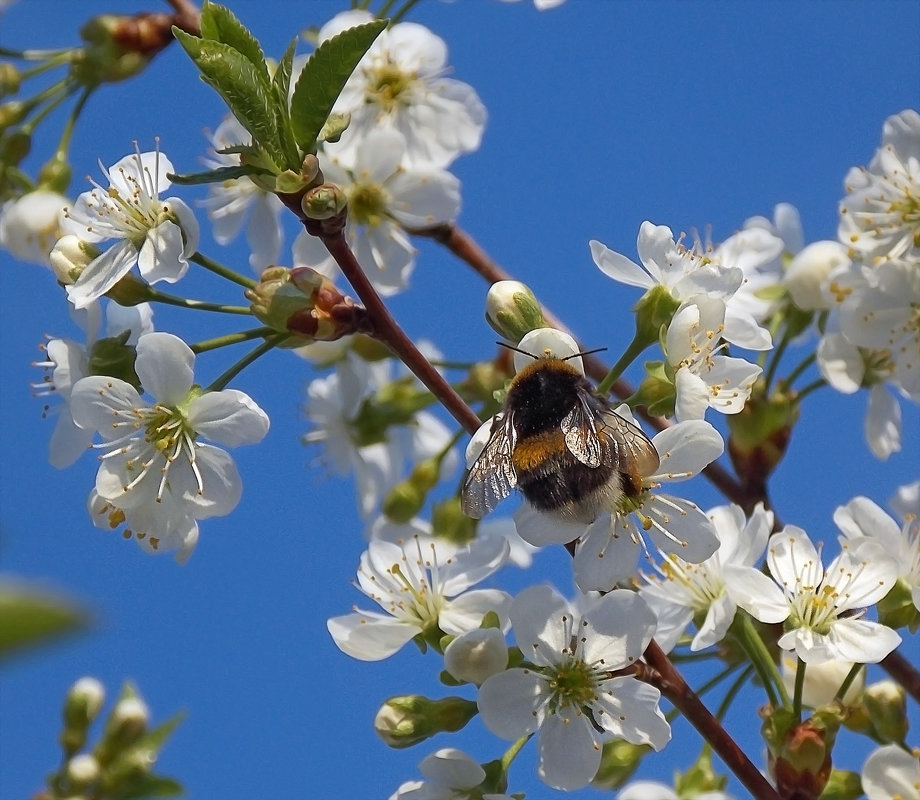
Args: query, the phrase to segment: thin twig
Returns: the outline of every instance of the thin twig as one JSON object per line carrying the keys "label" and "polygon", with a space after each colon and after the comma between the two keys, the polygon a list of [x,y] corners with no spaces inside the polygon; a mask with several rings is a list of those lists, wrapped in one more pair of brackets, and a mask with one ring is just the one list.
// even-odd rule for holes
{"label": "thin twig", "polygon": [[779,795],[744,752],[689,686],[655,641],[653,640],[645,652],[645,662],[652,670],[640,670],[637,676],[660,690],[664,695],[700,733],[756,800],[780,800]]}
{"label": "thin twig", "polygon": [[903,656],[898,651],[894,651],[879,663],[891,677],[904,688],[907,693],[913,698],[915,702],[920,703],[920,671]]}

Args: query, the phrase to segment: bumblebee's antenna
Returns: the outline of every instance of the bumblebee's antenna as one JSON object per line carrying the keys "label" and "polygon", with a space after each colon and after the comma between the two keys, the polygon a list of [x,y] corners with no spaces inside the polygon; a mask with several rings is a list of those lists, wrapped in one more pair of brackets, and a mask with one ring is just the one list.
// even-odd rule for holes
{"label": "bumblebee's antenna", "polygon": [[[497,341],[496,344],[500,346],[513,351],[530,357],[536,360],[541,357],[505,342]],[[563,361],[577,357],[584,356],[604,351],[608,348],[606,347],[601,347],[590,350],[577,352],[563,358],[559,359]]]}

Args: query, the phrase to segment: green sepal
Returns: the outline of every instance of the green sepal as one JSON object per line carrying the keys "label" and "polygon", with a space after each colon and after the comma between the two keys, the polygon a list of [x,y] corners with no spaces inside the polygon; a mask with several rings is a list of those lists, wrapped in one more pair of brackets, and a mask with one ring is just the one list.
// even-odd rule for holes
{"label": "green sepal", "polygon": [[192,36],[174,27],[173,34],[200,70],[202,79],[220,95],[234,115],[277,166],[284,164],[285,160],[275,127],[276,117],[270,85],[267,78],[245,56],[228,44]]}
{"label": "green sepal", "polygon": [[663,361],[650,361],[645,363],[646,376],[640,384],[636,392],[627,401],[631,407],[644,404],[652,415],[672,417],[674,413],[676,398],[676,389],[673,378],[667,363]]}
{"label": "green sepal", "polygon": [[181,185],[195,185],[217,183],[253,175],[268,175],[273,174],[266,170],[250,165],[238,165],[217,168],[198,173],[182,174],[167,173],[168,179],[173,183]]}
{"label": "green sepal", "polygon": [[259,43],[228,7],[205,0],[202,9],[200,26],[202,39],[210,40],[228,45],[247,59],[254,67],[265,85],[269,84],[269,73],[264,54]]}
{"label": "green sepal", "polygon": [[291,103],[291,121],[296,142],[304,152],[314,152],[317,139],[327,120],[335,102],[349,78],[375,39],[388,26],[388,20],[377,20],[349,29],[323,42],[309,58],[296,82]]}
{"label": "green sepal", "polygon": [[86,627],[88,621],[85,612],[60,598],[19,585],[0,585],[0,660],[15,652],[77,631]]}

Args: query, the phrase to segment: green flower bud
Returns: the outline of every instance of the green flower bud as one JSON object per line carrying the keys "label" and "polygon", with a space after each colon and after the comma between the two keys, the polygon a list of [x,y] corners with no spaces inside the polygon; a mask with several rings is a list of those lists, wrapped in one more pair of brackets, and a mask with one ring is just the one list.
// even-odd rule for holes
{"label": "green flower bud", "polygon": [[666,329],[675,313],[680,306],[680,302],[662,285],[656,285],[646,291],[633,308],[636,313],[635,325],[636,329],[636,340],[645,346],[649,346],[659,341],[660,333],[663,327]]}
{"label": "green flower bud", "polygon": [[166,14],[140,13],[134,16],[111,14],[103,14],[90,19],[81,29],[79,33],[88,46],[74,54],[71,63],[71,75],[77,82],[87,86],[94,86],[106,82],[117,82],[136,76],[147,66],[154,55],[171,41],[171,17]]}
{"label": "green flower bud", "polygon": [[131,336],[131,331],[124,331],[116,336],[97,340],[92,346],[89,356],[88,372],[92,375],[100,375],[117,378],[125,381],[140,391],[141,383],[135,371],[136,349],[126,343]]}
{"label": "green flower bud", "polygon": [[21,72],[15,65],[9,62],[2,62],[0,65],[0,98],[16,94],[19,90],[21,83]]}
{"label": "green flower bud", "polygon": [[907,736],[908,726],[906,703],[906,694],[904,688],[890,680],[884,680],[867,687],[863,694],[863,702],[873,727],[873,738],[882,743],[902,743]]}
{"label": "green flower bud", "polygon": [[407,748],[423,741],[441,732],[455,732],[463,728],[478,712],[476,702],[459,697],[448,697],[437,701],[418,695],[390,697],[382,706],[375,717],[374,730],[388,746],[398,749]]}
{"label": "green flower bud", "polygon": [[832,769],[829,777],[821,796],[820,800],[855,800],[863,795],[860,777],[858,773],[844,770]]}
{"label": "green flower bud", "polygon": [[685,772],[676,776],[675,781],[675,791],[681,797],[687,797],[691,798],[704,793],[724,791],[727,784],[727,776],[717,774],[713,768],[711,751],[704,751],[694,764]]}
{"label": "green flower bud", "polygon": [[666,361],[651,361],[645,363],[646,376],[642,381],[633,396],[629,398],[629,405],[646,405],[651,414],[673,417],[676,399],[676,390],[673,373]]}
{"label": "green flower bud", "polygon": [[149,720],[149,711],[145,703],[136,695],[130,694],[120,698],[109,716],[102,736],[94,751],[94,755],[103,766],[107,765],[141,739],[146,732]]}
{"label": "green flower bud", "polygon": [[790,708],[780,708],[770,713],[763,725],[763,732],[768,748],[768,765],[780,796],[800,798],[804,800],[818,800],[829,778],[831,769],[831,754],[840,722],[833,713],[825,714],[819,711],[810,718],[801,722]]}
{"label": "green flower bud", "polygon": [[95,678],[83,677],[74,683],[67,694],[62,712],[64,725],[61,735],[61,745],[69,756],[81,749],[85,745],[88,728],[97,717],[104,701],[105,693],[103,685]]}
{"label": "green flower bud", "polygon": [[768,398],[763,396],[763,384],[759,380],[741,412],[725,417],[730,433],[728,449],[732,462],[738,474],[748,486],[764,486],[769,476],[782,459],[788,446],[792,431],[799,414],[799,406],[793,393],[774,393]]}
{"label": "green flower bud", "polygon": [[636,745],[620,739],[615,739],[604,743],[602,753],[600,767],[591,782],[592,786],[599,789],[610,790],[619,788],[632,776],[644,756],[653,751],[649,745]]}
{"label": "green flower bud", "polygon": [[524,284],[518,281],[507,280],[494,283],[489,289],[486,300],[486,320],[495,331],[513,343],[518,344],[525,334],[535,329],[548,327],[541,308],[533,292]]}
{"label": "green flower bud", "polygon": [[338,141],[347,128],[351,120],[351,116],[349,112],[335,112],[330,114],[323,126],[317,138],[319,142],[327,142],[334,143]]}
{"label": "green flower bud", "polygon": [[[920,626],[920,612],[914,604],[911,588],[905,578],[901,577],[895,583],[891,590],[877,605],[878,622],[893,628],[907,628],[912,632],[916,632]],[[920,520],[915,519],[909,524],[915,527],[920,525]]]}
{"label": "green flower bud", "polygon": [[459,497],[455,496],[445,499],[434,504],[431,517],[432,532],[438,539],[443,539],[459,546],[463,546],[473,540],[476,535],[477,521],[464,514],[461,508]]}
{"label": "green flower bud", "polygon": [[0,131],[4,131],[11,126],[19,124],[26,116],[31,108],[31,104],[20,101],[11,101],[0,105]]}
{"label": "green flower bud", "polygon": [[31,152],[32,135],[21,129],[13,129],[0,136],[0,162],[6,167],[16,166]]}
{"label": "green flower bud", "polygon": [[440,472],[440,458],[434,457],[422,461],[413,470],[409,477],[395,486],[388,492],[383,501],[382,509],[387,518],[396,523],[407,523],[418,514],[425,502],[429,491],[437,484]]}
{"label": "green flower bud", "polygon": [[113,300],[120,305],[126,307],[132,307],[144,302],[148,302],[154,298],[155,293],[144,279],[130,272],[122,277],[113,287],[106,292],[105,296]]}
{"label": "green flower bud", "polygon": [[65,776],[68,792],[75,794],[82,793],[99,779],[101,772],[100,766],[95,757],[89,754],[78,754],[69,760],[65,768]]}
{"label": "green flower bud", "polygon": [[65,193],[71,181],[72,169],[65,153],[57,153],[41,166],[38,176],[38,184],[44,188],[61,193]]}
{"label": "green flower bud", "polygon": [[348,205],[347,196],[341,188],[333,184],[325,183],[312,189],[305,194],[301,202],[301,207],[304,213],[309,219],[318,220],[324,220],[331,219],[345,212]]}

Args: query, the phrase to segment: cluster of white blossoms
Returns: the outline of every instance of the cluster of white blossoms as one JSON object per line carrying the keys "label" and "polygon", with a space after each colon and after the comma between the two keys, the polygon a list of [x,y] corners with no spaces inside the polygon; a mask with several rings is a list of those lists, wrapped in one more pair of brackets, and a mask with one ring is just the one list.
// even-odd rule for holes
{"label": "cluster of white blossoms", "polygon": [[841,201],[838,242],[823,242],[811,252],[802,251],[794,276],[797,284],[793,298],[804,307],[831,315],[817,351],[819,369],[828,383],[840,392],[852,393],[864,387],[870,391],[865,429],[867,443],[876,456],[883,459],[902,448],[900,398],[920,403],[920,114],[910,108],[885,120],[880,147],[867,167],[853,167],[845,177],[846,197]]}
{"label": "cluster of white blossoms", "polygon": [[745,360],[723,354],[730,344],[759,352],[772,348],[772,336],[762,325],[765,309],[752,300],[752,293],[739,291],[748,281],[747,275],[758,276],[753,282],[768,280],[784,249],[783,239],[760,227],[752,227],[715,250],[688,248],[675,239],[670,228],[645,222],[640,227],[637,244],[641,266],[597,241],[589,242],[594,264],[614,280],[644,289],[647,293],[662,289],[677,305],[667,328],[664,351],[675,393],[674,416],[679,420],[702,420],[709,407],[728,415],[742,411],[762,368]]}

